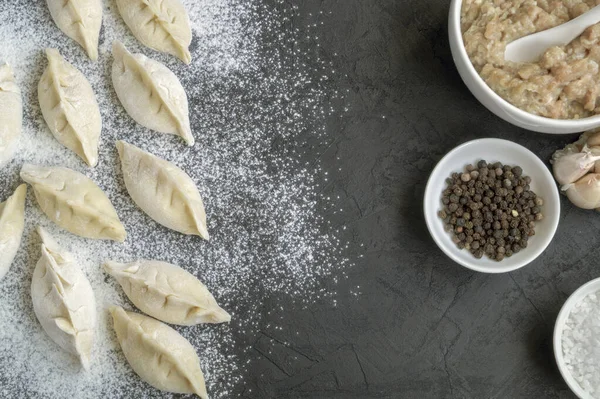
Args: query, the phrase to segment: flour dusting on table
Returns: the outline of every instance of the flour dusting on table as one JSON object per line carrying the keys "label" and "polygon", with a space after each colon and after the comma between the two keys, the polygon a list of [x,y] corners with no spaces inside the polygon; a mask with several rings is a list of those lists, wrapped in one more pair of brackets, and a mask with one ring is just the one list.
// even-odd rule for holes
{"label": "flour dusting on table", "polygon": [[[311,147],[302,141],[309,136],[318,146],[330,141],[325,132],[325,119],[336,112],[331,101],[340,97],[328,82],[333,67],[319,56],[318,39],[310,35],[310,26],[299,28],[289,22],[294,9],[282,0],[268,7],[255,0],[184,0],[193,25],[192,64],[188,67],[175,58],[146,48],[136,41],[117,13],[115,0],[104,0],[103,28],[100,35],[99,62],[90,62],[82,48],[56,28],[43,1],[10,0],[0,7],[0,61],[12,64],[24,101],[24,130],[16,158],[0,172],[0,200],[4,200],[20,184],[19,171],[23,162],[65,166],[82,172],[95,181],[111,199],[128,233],[125,244],[82,239],[52,225],[39,209],[29,187],[23,243],[10,272],[0,284],[0,397],[94,398],[99,397],[170,397],[146,385],[132,372],[116,342],[107,308],[112,303],[134,310],[114,280],[101,271],[103,260],[129,261],[138,258],[152,258],[177,264],[199,277],[233,318],[231,325],[206,325],[176,328],[197,347],[211,398],[229,398],[242,392],[247,361],[235,337],[254,334],[265,312],[260,297],[280,292],[305,302],[333,295],[320,284],[325,279],[336,280],[350,263],[343,255],[343,245],[329,232],[317,209],[324,204],[316,180],[320,174],[318,154],[310,155]],[[90,373],[82,372],[77,360],[58,348],[43,331],[33,313],[29,290],[32,273],[40,254],[40,239],[34,231],[36,224],[44,225],[63,247],[73,253],[93,286],[98,304],[99,324]],[[198,185],[206,206],[211,242],[178,234],[158,225],[138,209],[125,191],[114,142],[120,138],[179,165]],[[197,144],[189,149],[179,137],[152,132],[135,123],[119,104],[110,80],[112,41],[119,39],[133,52],[140,52],[167,65],[179,77],[189,96],[191,125]],[[103,120],[98,167],[91,169],[54,139],[43,120],[37,100],[37,84],[45,66],[44,47],[54,47],[88,78],[97,96]]]}

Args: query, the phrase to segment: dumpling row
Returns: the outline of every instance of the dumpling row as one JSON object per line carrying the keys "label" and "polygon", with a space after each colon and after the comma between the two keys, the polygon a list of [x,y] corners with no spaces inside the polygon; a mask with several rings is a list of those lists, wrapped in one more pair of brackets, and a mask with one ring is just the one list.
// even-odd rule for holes
{"label": "dumpling row", "polygon": [[[164,262],[149,260],[139,260],[131,263],[119,263],[108,260],[104,266],[106,272],[116,278],[130,300],[142,311],[155,318],[169,323],[181,325],[192,325],[202,323],[218,323],[231,321],[231,316],[217,305],[216,301],[205,286],[194,276],[178,266]],[[158,389],[178,393],[194,393],[203,398],[207,398],[206,388],[198,357],[192,345],[183,337],[170,327],[152,318],[139,314],[125,311],[119,307],[112,307],[111,311],[118,340],[128,361],[136,373],[146,382]]]}
{"label": "dumpling row", "polygon": [[[114,60],[112,70],[112,79],[117,96],[130,116],[136,121],[147,128],[163,133],[179,135],[191,146],[195,141],[190,126],[187,96],[183,87],[174,73],[165,66],[140,54],[130,54],[120,42],[115,42],[113,48]],[[98,147],[102,124],[99,108],[92,87],[82,73],[64,59],[56,49],[46,49],[48,64],[38,84],[38,97],[43,116],[51,132],[60,143],[75,153],[91,166],[96,166],[98,159]],[[0,132],[0,168],[13,157],[21,133],[22,115],[22,105],[20,91],[14,80],[12,69],[6,64],[0,67],[0,126],[5,126]]]}
{"label": "dumpling row", "polygon": [[[177,56],[187,64],[192,60],[188,48],[191,42],[192,36],[189,18],[183,5],[177,0],[117,0],[117,6],[124,21],[138,40],[148,47]],[[51,16],[56,24],[66,35],[80,44],[85,50],[90,58],[95,61],[98,57],[98,42],[102,21],[102,0],[46,0]]]}
{"label": "dumpling row", "polygon": [[[38,226],[38,232],[42,239],[41,256],[34,271],[31,284],[31,295],[35,314],[48,336],[64,350],[78,357],[85,370],[89,369],[97,319],[95,298],[91,285],[70,254],[62,249],[44,229]],[[182,336],[170,327],[152,318],[114,306],[110,308],[118,341],[128,361],[136,373],[145,381],[157,389],[177,393],[193,393],[202,398],[208,398],[199,359],[193,346]],[[202,322],[215,323],[229,321],[231,317],[216,304],[215,299],[195,277],[177,266],[157,261],[137,261],[126,265],[108,261],[105,267],[106,271],[117,278],[132,302],[146,312],[162,320],[184,325],[198,324]]]}
{"label": "dumpling row", "polygon": [[[117,145],[121,161],[124,179],[127,190],[136,204],[151,217],[159,223],[169,228],[188,235],[198,235],[205,239],[209,239],[205,210],[199,191],[192,179],[182,170],[175,165],[125,142],[118,140]],[[109,239],[123,242],[126,237],[125,229],[109,199],[93,181],[81,173],[62,167],[39,166],[26,164],[21,169],[21,178],[32,186],[37,201],[40,207],[50,220],[74,234],[84,237],[98,239]]]}
{"label": "dumpling row", "polygon": [[[77,356],[85,369],[89,367],[96,323],[96,303],[91,285],[70,254],[62,249],[42,228],[37,228],[42,239],[41,257],[36,266],[32,280],[31,293],[35,314],[47,334],[63,349]],[[111,311],[118,340],[131,366],[142,379],[158,389],[178,393],[194,393],[203,398],[208,398],[199,359],[192,345],[172,328],[152,318],[113,307]],[[229,322],[232,317],[219,306],[210,292],[196,277],[179,267],[165,262],[141,260],[125,264],[108,261],[104,269],[117,279],[132,302],[145,313],[166,322],[182,325]],[[185,234],[194,234],[208,239],[204,206],[196,185],[188,175],[177,166],[122,141],[117,143],[127,189],[134,201],[158,223]],[[144,126],[160,132],[180,135],[190,145],[195,144],[189,122],[187,96],[177,77],[165,66],[140,54],[131,54],[117,41],[113,48],[114,59],[112,78],[119,99],[132,118]],[[73,233],[88,238],[124,240],[126,233],[109,199],[93,181],[78,172],[63,167],[47,167],[25,164],[21,171],[21,178],[31,185],[40,208],[55,223]],[[97,165],[101,120],[99,109],[91,85],[78,70],[62,58],[57,50],[47,48],[48,65],[38,85],[38,95],[43,116],[55,138],[91,166]],[[137,39],[149,47],[178,56],[186,63],[190,62],[191,31],[187,14],[178,0],[117,0],[119,11]],[[102,16],[101,0],[47,0],[52,18],[64,33],[82,45],[92,60],[98,58],[98,39]],[[5,146],[0,149],[0,166],[11,159],[21,130],[22,108],[20,93],[9,66],[0,66],[0,124],[4,126],[0,140]],[[23,230],[26,186],[22,184],[8,200],[0,205],[0,250],[4,255],[0,261],[0,279],[5,275],[19,247]]]}

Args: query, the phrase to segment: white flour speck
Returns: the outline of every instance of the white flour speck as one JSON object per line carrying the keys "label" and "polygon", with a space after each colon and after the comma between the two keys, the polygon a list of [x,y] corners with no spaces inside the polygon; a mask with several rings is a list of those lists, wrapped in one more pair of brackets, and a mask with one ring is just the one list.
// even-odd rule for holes
{"label": "white flour speck", "polygon": [[[312,24],[300,28],[291,22],[297,8],[282,0],[268,7],[257,0],[184,0],[193,26],[192,65],[186,66],[175,58],[143,47],[131,34],[117,13],[115,0],[104,1],[103,26],[100,37],[99,62],[91,62],[80,47],[56,28],[43,1],[9,0],[0,7],[0,61],[12,64],[24,98],[24,131],[16,158],[0,172],[0,200],[4,200],[21,183],[18,174],[23,162],[64,166],[80,171],[95,181],[112,201],[129,234],[124,244],[79,238],[51,224],[38,207],[29,188],[23,243],[12,267],[0,286],[0,397],[72,398],[171,397],[148,386],[132,372],[115,340],[107,307],[115,303],[134,310],[115,282],[100,269],[104,260],[130,261],[136,258],[158,259],[178,264],[199,277],[233,318],[231,325],[176,327],[198,350],[211,398],[230,398],[242,393],[246,371],[250,366],[244,345],[237,337],[254,335],[266,312],[261,298],[282,292],[298,301],[308,302],[332,297],[336,279],[350,263],[343,255],[344,247],[320,215],[320,208],[336,209],[335,201],[322,199],[316,178],[322,174],[317,150],[332,142],[325,129],[326,120],[337,113],[336,101],[342,98],[332,83],[336,74],[332,62],[322,57],[314,30],[321,15],[312,17]],[[77,360],[59,349],[45,334],[34,315],[29,292],[32,273],[40,254],[40,240],[34,230],[41,223],[79,262],[94,288],[100,316],[90,373],[81,372]],[[125,191],[114,143],[120,138],[173,162],[186,171],[198,185],[205,201],[211,242],[182,235],[158,225],[138,209]],[[110,80],[112,41],[121,40],[130,51],[143,53],[166,64],[179,77],[189,96],[191,122],[197,145],[188,149],[179,137],[148,131],[130,118],[119,103]],[[37,84],[46,64],[43,48],[54,47],[89,79],[100,105],[103,123],[98,167],[91,169],[54,139],[45,124],[38,105]]]}

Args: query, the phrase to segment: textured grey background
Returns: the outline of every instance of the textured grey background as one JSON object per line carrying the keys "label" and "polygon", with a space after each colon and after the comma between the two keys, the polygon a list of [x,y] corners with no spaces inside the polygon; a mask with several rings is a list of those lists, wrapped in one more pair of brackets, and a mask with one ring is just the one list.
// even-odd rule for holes
{"label": "textured grey background", "polygon": [[[552,136],[525,131],[500,120],[480,105],[464,86],[452,62],[447,39],[448,0],[311,0],[300,2],[292,26],[305,26],[317,12],[324,11],[323,25],[318,28],[323,56],[333,59],[341,73],[337,85],[348,92],[345,98],[350,111],[342,120],[332,120],[329,126],[330,146],[312,155],[322,158],[324,169],[330,171],[330,184],[323,187],[326,194],[340,195],[345,214],[325,215],[333,224],[348,226],[344,237],[353,243],[349,251],[357,266],[347,271],[349,278],[340,284],[337,308],[328,303],[317,303],[305,309],[286,303],[285,314],[268,316],[287,327],[279,331],[266,326],[253,345],[260,360],[251,369],[246,397],[316,398],[573,398],[555,366],[552,349],[552,329],[561,304],[577,287],[598,275],[600,247],[596,244],[600,215],[575,208],[563,197],[560,224],[553,242],[542,256],[523,269],[509,274],[488,275],[471,272],[450,261],[435,245],[425,227],[421,207],[425,183],[436,162],[456,145],[475,138],[500,137],[522,144],[547,161],[554,150],[574,140],[578,135]],[[270,298],[264,307],[274,306],[283,298]],[[362,295],[352,295],[359,284]]]}

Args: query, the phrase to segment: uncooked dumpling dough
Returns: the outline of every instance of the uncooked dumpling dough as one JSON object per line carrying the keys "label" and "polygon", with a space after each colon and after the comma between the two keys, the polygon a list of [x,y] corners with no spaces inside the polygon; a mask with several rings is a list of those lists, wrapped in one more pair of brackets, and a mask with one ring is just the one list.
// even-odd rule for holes
{"label": "uncooked dumpling dough", "polygon": [[0,65],[0,168],[7,164],[13,157],[18,146],[18,140],[21,134],[22,124],[22,105],[21,92],[15,81],[13,70],[8,64]]}
{"label": "uncooked dumpling dough", "polygon": [[9,197],[6,201],[0,204],[0,281],[5,276],[9,269],[20,246],[22,235],[24,228],[24,212],[27,186],[23,183],[15,191],[13,195]]}
{"label": "uncooked dumpling dough", "polygon": [[205,286],[194,276],[178,266],[164,262],[152,260],[139,260],[131,263],[120,263],[109,261],[105,263],[104,268],[107,273],[116,278],[130,300],[143,312],[164,322],[181,325],[193,325],[201,323],[219,323],[231,321],[231,316],[218,305],[215,299]]}
{"label": "uncooked dumpling dough", "polygon": [[179,0],[117,0],[118,9],[123,19],[137,39],[145,45],[156,50],[174,55],[179,58],[187,64],[192,60],[188,48],[191,42],[192,36],[188,14]]}
{"label": "uncooked dumpling dough", "polygon": [[143,380],[159,390],[177,393],[193,393],[204,399],[208,398],[199,359],[193,346],[182,336],[176,331],[167,325],[152,318],[136,313],[124,311],[121,307],[114,306],[110,308],[118,341],[128,361],[133,369]]}
{"label": "uncooked dumpling dough", "polygon": [[90,58],[95,61],[98,57],[98,40],[102,22],[102,0],[46,0],[52,17],[56,24],[67,36],[76,41],[84,48]]}
{"label": "uncooked dumpling dough", "polygon": [[42,239],[41,251],[42,255],[37,264],[32,277],[31,292],[34,311],[40,323],[48,335],[62,348],[72,354],[78,356],[84,368],[89,369],[96,324],[96,307],[94,294],[91,285],[81,270],[77,267],[71,254],[61,249],[51,236],[39,226],[38,231]]}
{"label": "uncooked dumpling dough", "polygon": [[113,51],[114,61],[112,67],[112,79],[114,88],[119,99],[128,114],[138,123],[150,129],[163,133],[173,134],[181,136],[190,147],[195,141],[191,131],[188,112],[188,101],[185,91],[176,75],[164,65],[141,54],[132,54],[117,40],[113,45]]}
{"label": "uncooked dumpling dough", "polygon": [[209,236],[206,226],[206,216],[202,199],[194,182],[186,173],[175,165],[123,141],[118,141],[116,145],[120,156],[125,184],[130,196],[141,209],[156,221],[164,226],[179,232],[190,235],[198,235],[207,240]]}
{"label": "uncooked dumpling dough", "polygon": [[99,108],[92,87],[84,76],[73,66],[63,59],[57,49],[46,49],[48,61],[48,66],[44,72],[38,85],[38,97],[43,116],[54,137],[62,144],[74,152],[90,166],[95,166],[98,161],[98,144],[102,126]]}
{"label": "uncooked dumpling dough", "polygon": [[108,239],[123,242],[126,237],[126,233],[111,202],[101,189],[90,179],[80,173],[67,168],[59,167],[48,167],[26,164],[22,167],[20,175],[23,180],[31,185],[41,209],[53,222],[74,234],[84,237],[98,239]]}

